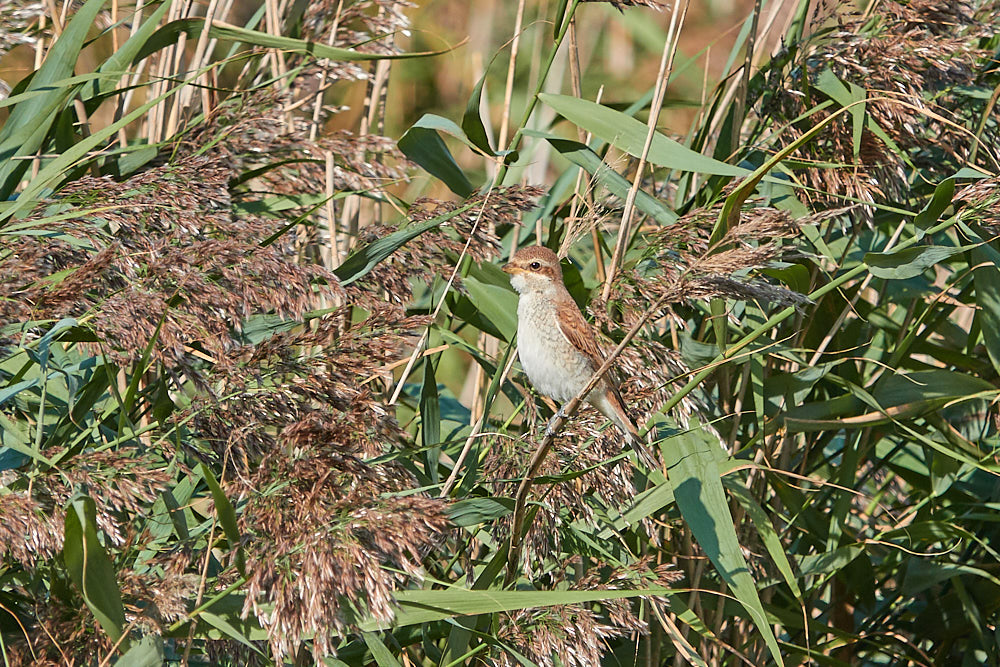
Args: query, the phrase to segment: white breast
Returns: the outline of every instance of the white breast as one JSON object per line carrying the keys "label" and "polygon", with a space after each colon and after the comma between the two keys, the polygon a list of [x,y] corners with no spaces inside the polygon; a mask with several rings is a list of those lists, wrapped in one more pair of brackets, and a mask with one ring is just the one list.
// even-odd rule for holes
{"label": "white breast", "polygon": [[537,391],[559,402],[565,402],[574,396],[586,383],[593,371],[589,360],[572,346],[559,329],[556,319],[556,312],[551,299],[536,293],[521,293],[518,306],[518,351],[521,364],[531,383]]}

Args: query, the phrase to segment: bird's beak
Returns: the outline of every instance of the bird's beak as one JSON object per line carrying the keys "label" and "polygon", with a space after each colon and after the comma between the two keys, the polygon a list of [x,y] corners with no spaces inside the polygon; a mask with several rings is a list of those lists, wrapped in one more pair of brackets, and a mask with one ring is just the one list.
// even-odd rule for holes
{"label": "bird's beak", "polygon": [[516,272],[520,271],[520,269],[512,264],[508,263],[502,267],[502,271],[512,275]]}

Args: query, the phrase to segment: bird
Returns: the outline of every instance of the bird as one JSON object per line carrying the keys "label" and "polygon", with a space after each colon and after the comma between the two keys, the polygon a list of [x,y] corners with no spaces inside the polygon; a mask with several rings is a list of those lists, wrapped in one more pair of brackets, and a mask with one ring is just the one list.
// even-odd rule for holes
{"label": "bird", "polygon": [[[510,276],[511,285],[519,295],[517,340],[519,361],[530,382],[538,392],[562,404],[556,417],[566,417],[563,406],[585,387],[606,358],[597,343],[594,333],[565,286],[559,259],[553,251],[543,246],[527,246],[517,251],[501,269]],[[643,443],[639,430],[626,411],[622,397],[612,378],[607,373],[584,399],[618,427],[643,463],[651,469],[659,469],[655,459]],[[552,435],[553,416],[546,430],[546,435]]]}

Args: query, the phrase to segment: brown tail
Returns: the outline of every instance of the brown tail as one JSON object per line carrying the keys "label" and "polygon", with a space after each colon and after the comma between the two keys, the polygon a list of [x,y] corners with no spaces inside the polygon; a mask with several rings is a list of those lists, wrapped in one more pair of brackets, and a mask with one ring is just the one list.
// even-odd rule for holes
{"label": "brown tail", "polygon": [[625,434],[626,440],[636,453],[639,459],[651,470],[660,470],[660,465],[656,459],[643,442],[637,427],[628,415],[623,402],[615,390],[596,395],[591,395],[587,400],[606,417],[615,423]]}
{"label": "brown tail", "polygon": [[645,444],[636,425],[622,408],[621,413],[616,414],[617,419],[614,420],[625,433],[626,440],[629,445],[635,452],[640,461],[650,470],[659,470],[661,467],[653,454]]}
{"label": "brown tail", "polygon": [[638,457],[649,470],[659,470],[661,467],[652,453],[645,445],[642,441],[636,428],[635,432],[627,432],[626,437],[627,442],[635,452]]}

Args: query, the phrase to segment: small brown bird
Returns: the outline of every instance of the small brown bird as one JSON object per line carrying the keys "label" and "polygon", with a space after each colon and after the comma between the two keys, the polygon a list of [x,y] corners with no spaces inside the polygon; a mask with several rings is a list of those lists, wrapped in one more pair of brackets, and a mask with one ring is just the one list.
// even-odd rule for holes
{"label": "small brown bird", "polygon": [[[564,285],[559,260],[555,253],[541,245],[521,248],[502,269],[511,276],[511,284],[519,294],[518,315],[518,352],[521,365],[536,390],[562,404],[568,401],[584,388],[605,359],[592,330]],[[627,442],[650,469],[658,469],[655,459],[642,442],[638,429],[626,412],[622,398],[612,379],[606,374],[585,399],[624,432]],[[560,416],[566,416],[560,407]]]}

